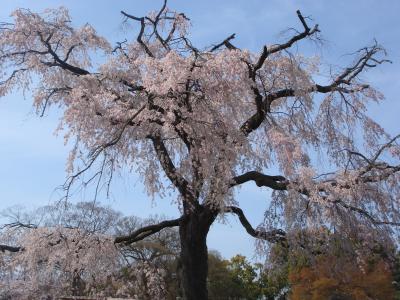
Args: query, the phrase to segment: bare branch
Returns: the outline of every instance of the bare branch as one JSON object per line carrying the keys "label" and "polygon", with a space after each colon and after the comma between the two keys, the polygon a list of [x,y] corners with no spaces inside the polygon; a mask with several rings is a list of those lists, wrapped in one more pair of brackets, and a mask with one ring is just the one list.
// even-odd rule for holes
{"label": "bare branch", "polygon": [[114,243],[117,244],[124,243],[122,244],[128,245],[141,240],[160,231],[165,228],[174,227],[179,226],[184,217],[182,217],[177,219],[164,221],[157,224],[146,226],[137,230],[130,234],[125,236],[120,236],[115,238]]}
{"label": "bare branch", "polygon": [[[67,178],[66,182],[64,183],[62,187],[66,192],[65,199],[68,199],[70,190],[75,181],[84,173],[88,171],[92,166],[100,155],[106,151],[107,149],[117,144],[121,139],[127,127],[134,125],[133,120],[145,109],[146,105],[144,105],[138,109],[133,116],[123,123],[121,128],[117,132],[113,139],[108,142],[103,144],[98,147],[94,148],[89,154],[89,161],[83,169],[79,171]],[[121,124],[121,122],[118,123],[116,120],[112,120],[113,125]],[[94,175],[99,174],[98,172]]]}
{"label": "bare branch", "polygon": [[307,25],[304,18],[298,9],[297,14],[304,28],[304,31],[294,36],[288,41],[286,43],[273,46],[269,48],[266,46],[263,47],[263,50],[257,62],[254,66],[252,71],[251,76],[254,79],[257,71],[262,67],[265,61],[269,55],[289,48],[295,43],[318,32],[319,32],[318,25],[315,25],[311,30]]}
{"label": "bare branch", "polygon": [[159,21],[162,14],[165,10],[166,9],[167,1],[168,0],[164,0],[163,5],[157,15],[155,19],[155,22],[158,22]]}
{"label": "bare branch", "polygon": [[277,229],[269,231],[263,231],[254,229],[249,222],[241,209],[237,207],[233,206],[229,206],[225,208],[225,212],[230,212],[236,214],[239,218],[239,220],[245,229],[246,229],[247,233],[256,238],[265,240],[269,242],[275,243],[282,242],[286,241],[286,234],[283,230],[279,229]]}
{"label": "bare branch", "polygon": [[287,189],[287,185],[288,183],[285,177],[281,176],[274,176],[266,175],[256,171],[251,171],[243,174],[239,176],[234,177],[231,182],[231,187],[245,183],[249,181],[254,181],[259,187],[263,186],[271,188],[275,190],[285,190]]}
{"label": "bare branch", "polygon": [[30,223],[26,223],[18,221],[16,221],[11,223],[10,223],[0,226],[1,229],[10,228],[21,228],[34,229],[38,228],[38,225],[36,224]]}
{"label": "bare branch", "polygon": [[297,10],[296,12],[304,28],[305,32],[309,32],[310,30],[310,29],[307,24],[305,20],[300,11],[301,10]]}
{"label": "bare branch", "polygon": [[210,49],[210,52],[213,52],[217,50],[223,46],[231,50],[238,49],[230,43],[230,39],[231,40],[235,38],[235,34],[232,34],[220,43],[214,46]]}
{"label": "bare branch", "polygon": [[[304,92],[313,93],[317,92],[322,94],[327,93],[339,92],[343,94],[350,94],[360,92],[360,91],[369,87],[368,85],[360,85],[355,88],[348,88],[361,71],[381,63],[388,62],[388,60],[376,60],[373,56],[385,50],[377,45],[371,46],[373,47],[363,49],[364,53],[353,65],[347,68],[334,79],[330,85],[322,85],[316,84]],[[265,119],[266,114],[271,111],[271,106],[272,102],[278,99],[286,97],[293,97],[296,95],[296,91],[291,88],[286,88],[267,94],[262,100],[261,106],[259,103],[260,99],[256,100],[257,107],[257,111],[241,125],[240,129],[246,136],[259,127]],[[253,89],[256,98],[261,96],[255,86]],[[373,65],[369,64],[372,61],[378,61]],[[255,76],[254,72],[252,75]]]}
{"label": "bare branch", "polygon": [[137,37],[137,42],[142,46],[145,51],[150,57],[154,57],[153,53],[150,50],[146,44],[143,40],[143,36],[145,29],[146,26],[144,17],[139,18],[129,14],[123,11],[121,11],[121,15],[122,13],[126,18],[134,20],[140,22],[141,27],[139,33]]}
{"label": "bare branch", "polygon": [[90,72],[86,70],[76,66],[74,66],[66,62],[66,60],[62,60],[58,55],[53,49],[50,43],[50,40],[52,36],[51,33],[47,39],[44,38],[42,33],[41,32],[37,32],[38,35],[40,39],[43,44],[47,49],[49,54],[53,57],[54,61],[54,63],[46,62],[42,62],[46,65],[51,66],[58,66],[73,73],[77,75],[86,75],[90,74]]}
{"label": "bare branch", "polygon": [[50,100],[53,96],[59,93],[67,93],[72,89],[69,87],[64,87],[62,88],[55,88],[51,89],[45,98],[44,104],[42,105],[41,114],[40,112],[40,117],[43,117],[44,115]]}

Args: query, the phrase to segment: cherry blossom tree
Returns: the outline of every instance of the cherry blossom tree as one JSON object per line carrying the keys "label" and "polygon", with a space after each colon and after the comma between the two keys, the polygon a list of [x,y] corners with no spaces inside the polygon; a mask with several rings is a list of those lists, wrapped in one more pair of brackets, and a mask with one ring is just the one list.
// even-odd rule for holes
{"label": "cherry blossom tree", "polygon": [[97,296],[116,296],[135,297],[139,299],[163,299],[166,295],[166,274],[168,258],[175,258],[177,254],[177,231],[170,229],[154,235],[145,243],[137,243],[128,247],[120,247],[114,244],[114,236],[121,234],[126,234],[152,221],[124,216],[110,208],[90,202],[83,202],[75,204],[65,203],[45,206],[30,212],[12,207],[2,214],[8,222],[1,227],[0,236],[0,248],[3,252],[0,265],[0,298],[37,299],[51,299],[65,295],[82,296],[86,295]]}
{"label": "cherry blossom tree", "polygon": [[[48,10],[41,14],[22,9],[13,12],[14,22],[0,24],[1,97],[16,89],[32,93],[36,109],[41,115],[52,106],[59,106],[64,112],[59,128],[65,133],[66,139],[75,141],[69,160],[69,177],[65,185],[67,198],[73,185],[89,171],[95,169],[88,182],[108,180],[115,171],[127,167],[141,175],[149,195],[163,197],[171,187],[177,191],[177,204],[182,212],[179,218],[150,225],[114,239],[115,244],[132,244],[168,227],[179,227],[184,299],[207,299],[207,249],[206,240],[209,229],[219,215],[235,214],[249,234],[268,243],[284,243],[290,246],[297,239],[290,233],[301,228],[318,229],[321,225],[340,230],[344,234],[357,234],[367,247],[378,240],[382,244],[395,236],[399,222],[399,136],[391,136],[366,114],[369,103],[382,101],[384,97],[360,77],[366,71],[387,62],[385,50],[377,42],[356,52],[353,63],[342,69],[333,67],[325,74],[318,58],[301,55],[295,49],[306,40],[319,41],[320,29],[297,11],[300,31],[294,31],[293,36],[280,44],[265,45],[258,54],[234,46],[234,34],[206,48],[196,47],[189,38],[190,20],[185,14],[169,10],[165,1],[161,9],[141,18],[122,11],[127,22],[132,22],[139,28],[136,40],[119,42],[114,48],[89,25],[74,29],[66,8]],[[255,229],[249,222],[234,196],[234,190],[248,182],[271,189],[273,193],[264,224]]]}
{"label": "cherry blossom tree", "polygon": [[[118,214],[111,210],[86,203],[76,204],[61,208],[53,205],[40,208],[30,213],[18,209],[9,209],[5,216],[9,222],[3,225],[0,235],[1,243],[15,246],[1,249],[5,252],[1,257],[8,262],[1,267],[2,275],[0,279],[1,297],[7,297],[22,299],[50,299],[67,294],[80,295],[106,277],[111,276],[119,270],[123,264],[118,248],[114,245],[112,236],[109,234]],[[98,263],[99,259],[102,263]]]}

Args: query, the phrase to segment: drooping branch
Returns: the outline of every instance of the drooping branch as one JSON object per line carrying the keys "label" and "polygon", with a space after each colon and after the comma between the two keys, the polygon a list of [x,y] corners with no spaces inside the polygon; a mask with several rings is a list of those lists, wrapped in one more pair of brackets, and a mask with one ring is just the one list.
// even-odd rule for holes
{"label": "drooping branch", "polygon": [[8,77],[8,78],[2,81],[0,81],[0,86],[6,85],[13,80],[16,79],[18,74],[27,71],[27,69],[25,68],[20,68],[22,69],[17,69],[12,72]]}
{"label": "drooping branch", "polygon": [[367,219],[374,225],[383,225],[396,226],[400,226],[400,222],[384,221],[378,220],[371,214],[365,210],[358,207],[356,207],[352,205],[350,205],[339,199],[338,199],[334,201],[331,201],[331,203],[336,204],[338,204],[344,208],[357,213],[361,215]]}
{"label": "drooping branch", "polygon": [[158,232],[165,228],[174,227],[179,226],[182,221],[183,221],[185,217],[181,217],[177,219],[164,221],[157,224],[155,224],[143,227],[135,231],[128,235],[116,237],[114,241],[115,244],[123,244],[128,245],[141,240]]}
{"label": "drooping branch", "polygon": [[41,117],[43,117],[45,113],[49,103],[52,97],[55,96],[62,94],[68,94],[72,89],[69,87],[57,87],[49,89],[48,93],[45,98],[44,102],[42,105],[40,116]]}
{"label": "drooping branch", "polygon": [[89,157],[94,158],[98,157],[98,155],[106,149],[111,147],[117,144],[121,139],[125,131],[128,126],[134,126],[137,124],[133,121],[145,110],[146,106],[147,105],[143,105],[126,121],[122,122],[112,119],[111,122],[114,125],[120,124],[122,123],[122,126],[117,132],[113,139],[108,142],[103,144],[96,148],[91,151]]}
{"label": "drooping branch", "polygon": [[236,214],[239,218],[239,220],[247,232],[247,233],[256,238],[265,240],[273,243],[282,242],[286,241],[286,234],[283,230],[279,229],[278,229],[267,231],[258,230],[253,228],[246,217],[241,209],[237,207],[233,206],[229,206],[225,208],[225,212],[228,212]]}
{"label": "drooping branch", "polygon": [[[89,181],[90,181],[98,175],[103,173],[103,169],[105,165],[105,161],[106,155],[105,155],[107,149],[112,147],[116,145],[120,141],[124,134],[127,127],[136,125],[134,121],[136,117],[142,113],[146,107],[146,105],[142,105],[128,120],[123,123],[121,129],[120,127],[111,140],[96,147],[91,150],[88,156],[90,160],[86,163],[85,167],[74,174],[68,177],[66,181],[63,185],[63,188],[66,192],[65,199],[69,199],[70,190],[75,181],[90,169],[101,154],[104,154],[104,160],[102,164],[101,171],[97,172]],[[114,125],[121,124],[122,122],[115,120],[111,119],[111,124]]]}

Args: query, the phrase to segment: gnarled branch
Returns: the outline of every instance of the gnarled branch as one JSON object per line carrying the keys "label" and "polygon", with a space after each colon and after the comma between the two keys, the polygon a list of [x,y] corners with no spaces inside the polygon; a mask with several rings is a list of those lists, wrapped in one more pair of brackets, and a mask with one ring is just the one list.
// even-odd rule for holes
{"label": "gnarled branch", "polygon": [[[328,192],[326,184],[341,189],[349,189],[352,187],[347,184],[341,184],[335,179],[328,179],[330,180],[314,181],[316,189],[321,194],[321,198],[327,201],[328,204],[339,205],[348,210],[356,213],[366,218],[374,225],[381,225],[400,226],[400,222],[387,221],[383,221],[375,218],[371,213],[366,210],[347,203],[341,199],[329,200],[326,195]],[[256,171],[251,171],[232,178],[230,186],[233,187],[250,181],[254,181],[258,187],[267,187],[276,190],[286,191],[291,187],[296,190],[296,189],[297,182],[291,182],[283,176],[276,176],[266,175]],[[382,174],[374,175],[366,175],[362,174],[355,182],[364,183],[374,183],[379,182],[400,171],[400,166],[394,166],[386,165],[382,167],[379,165],[379,170],[383,172]],[[297,189],[297,191],[301,194],[308,197],[311,193],[308,189],[302,188]]]}
{"label": "gnarled branch", "polygon": [[[375,56],[386,51],[376,43],[373,46],[364,48],[357,52],[362,53],[362,54],[354,64],[346,68],[338,75],[334,78],[330,84],[326,85],[315,84],[309,88],[304,92],[311,93],[326,93],[339,92],[342,94],[350,94],[358,92],[369,87],[368,85],[361,85],[353,89],[351,85],[356,77],[366,68],[373,68],[380,64],[391,61],[384,59],[376,59]],[[271,111],[271,106],[272,102],[278,99],[288,97],[296,97],[296,91],[292,88],[285,88],[265,95],[261,100],[259,99],[261,95],[255,86],[253,90],[255,94],[257,109],[257,111],[241,125],[240,129],[246,136],[259,127],[265,119],[267,113]],[[255,80],[255,73],[263,64],[267,56],[262,54],[249,76]],[[260,59],[263,58],[262,63],[261,63]]]}
{"label": "gnarled branch", "polygon": [[129,14],[123,11],[121,11],[121,15],[122,13],[126,18],[134,20],[140,22],[141,27],[139,33],[137,37],[137,42],[142,46],[145,51],[150,57],[154,57],[153,53],[151,52],[149,48],[143,40],[143,36],[145,29],[146,25],[145,24],[145,18],[143,17],[139,18]]}
{"label": "gnarled branch", "polygon": [[239,218],[239,220],[245,229],[246,229],[247,233],[256,238],[265,240],[273,243],[282,242],[286,241],[286,234],[283,230],[279,229],[269,230],[271,231],[265,231],[254,229],[249,222],[241,209],[237,207],[233,206],[229,206],[225,208],[225,212],[228,212],[236,214]]}
{"label": "gnarled branch", "polygon": [[287,181],[285,177],[281,176],[276,176],[266,175],[256,171],[250,171],[238,176],[237,176],[233,178],[230,185],[231,187],[245,183],[249,181],[254,181],[259,187],[263,186],[271,188],[275,190],[286,190],[287,188]]}
{"label": "gnarled branch", "polygon": [[115,238],[114,243],[118,244],[122,243],[127,245],[139,241],[160,231],[165,228],[174,227],[179,226],[184,217],[181,217],[177,219],[164,221],[157,224],[146,226],[139,229],[128,235],[124,236],[120,236]]}
{"label": "gnarled branch", "polygon": [[304,18],[299,10],[297,10],[297,14],[304,28],[304,31],[294,36],[289,40],[286,43],[273,46],[269,48],[266,46],[263,47],[263,50],[251,73],[251,77],[255,80],[256,73],[263,65],[265,61],[269,55],[289,48],[295,43],[318,32],[319,32],[318,25],[315,25],[311,30],[306,23]]}
{"label": "gnarled branch", "polygon": [[231,50],[238,49],[230,43],[231,40],[235,38],[235,34],[232,34],[220,43],[214,46],[210,49],[210,52],[213,52],[219,49],[223,46]]}

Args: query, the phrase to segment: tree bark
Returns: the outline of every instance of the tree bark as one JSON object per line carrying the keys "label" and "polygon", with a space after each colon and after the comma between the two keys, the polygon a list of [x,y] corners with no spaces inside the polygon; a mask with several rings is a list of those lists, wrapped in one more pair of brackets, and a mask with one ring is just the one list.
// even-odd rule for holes
{"label": "tree bark", "polygon": [[216,217],[216,215],[209,209],[203,207],[189,214],[187,218],[180,224],[179,230],[181,246],[180,260],[181,266],[183,299],[188,300],[204,300],[208,299],[207,284],[208,262],[208,253],[206,240],[209,229]]}

